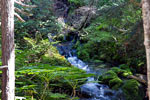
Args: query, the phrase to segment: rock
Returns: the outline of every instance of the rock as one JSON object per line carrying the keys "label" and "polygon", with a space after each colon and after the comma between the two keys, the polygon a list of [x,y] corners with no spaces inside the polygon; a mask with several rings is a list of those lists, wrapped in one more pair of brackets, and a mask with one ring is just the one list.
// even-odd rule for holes
{"label": "rock", "polygon": [[69,7],[68,2],[67,0],[52,0],[54,1],[53,8],[54,14],[58,17],[67,17],[69,9],[68,5]]}
{"label": "rock", "polygon": [[122,87],[123,93],[125,94],[126,100],[143,100],[143,93],[140,93],[144,91],[140,91],[141,84],[137,81],[133,79],[125,81],[124,85]]}
{"label": "rock", "polygon": [[[95,83],[87,83],[82,86],[81,87],[81,93],[84,98],[90,98],[89,100],[96,100],[97,99],[98,100],[110,100],[107,98],[111,98],[109,97],[111,96],[115,93],[111,90],[110,90],[108,86],[106,85]],[[91,99],[92,98],[97,98],[95,99]],[[85,100],[87,99],[83,99]]]}
{"label": "rock", "polygon": [[117,92],[116,90],[116,92],[112,98],[112,100],[126,100],[123,92],[120,88]]}
{"label": "rock", "polygon": [[95,97],[97,95],[95,94],[99,92],[99,88],[97,87],[98,83],[87,83],[82,86],[81,87],[81,94],[84,96],[89,98],[90,97]]}
{"label": "rock", "polygon": [[111,89],[115,89],[115,90],[119,89],[119,88],[123,82],[118,76],[117,78],[115,78],[109,81],[109,86],[113,88]]}
{"label": "rock", "polygon": [[111,70],[113,70],[118,76],[122,77],[126,77],[130,75],[132,75],[132,73],[130,69],[130,68],[122,66],[121,68],[115,67],[111,68]]}
{"label": "rock", "polygon": [[107,96],[113,96],[114,95],[114,91],[113,91],[109,89],[105,89],[104,95]]}
{"label": "rock", "polygon": [[114,79],[114,78],[118,77],[116,73],[114,71],[110,70],[108,71],[99,77],[99,81],[101,81],[106,84],[108,84],[110,80]]}
{"label": "rock", "polygon": [[90,22],[90,20],[94,17],[92,16],[96,16],[97,9],[95,8],[97,7],[91,6],[92,7],[86,6],[81,6],[83,7],[78,7],[80,8],[76,9],[72,15],[68,20],[70,20],[70,21],[74,28],[78,28],[77,29],[82,27],[82,25],[85,21],[87,18],[86,24]]}

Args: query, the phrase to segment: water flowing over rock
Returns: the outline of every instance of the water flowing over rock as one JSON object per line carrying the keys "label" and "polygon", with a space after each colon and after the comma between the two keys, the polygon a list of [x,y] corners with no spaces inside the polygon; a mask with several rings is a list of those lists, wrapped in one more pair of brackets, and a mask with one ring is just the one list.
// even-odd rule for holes
{"label": "water flowing over rock", "polygon": [[[86,83],[80,87],[80,92],[82,96],[79,100],[124,100],[124,98],[123,94],[121,90],[118,91],[112,90],[106,85],[97,83],[96,81],[97,81],[94,77],[90,77],[87,79],[87,83]],[[81,60],[77,58],[78,57],[74,54],[74,50],[72,50],[72,45],[74,45],[70,42],[68,42],[68,43],[60,45],[57,46],[60,53],[61,54],[65,55],[66,58],[72,65],[84,70],[88,73],[97,73],[93,70],[91,71],[90,67],[85,63]]]}
{"label": "water flowing over rock", "polygon": [[[90,21],[93,17],[94,16],[96,16],[97,9],[93,6],[92,5],[80,7],[73,11],[75,12],[68,16],[69,8],[68,1],[66,0],[53,0],[55,1],[54,6],[54,10],[58,19],[58,23],[62,25],[64,31],[63,32],[64,34],[69,33],[73,30],[70,29],[73,28],[77,30],[79,30],[86,26]],[[90,77],[87,79],[87,83],[86,83],[80,87],[80,92],[82,96],[81,98],[80,96],[80,100],[124,100],[122,95],[122,91],[117,91],[111,90],[107,85],[96,83],[97,79],[93,78],[95,77]],[[61,55],[65,56],[66,58],[72,65],[84,70],[88,73],[95,73],[97,76],[97,71],[94,70],[89,67],[88,64],[87,64],[81,60],[77,58],[76,53],[75,55],[76,51],[77,50],[73,50],[72,47],[74,43],[70,42],[62,43],[57,45],[57,47]],[[66,21],[71,23],[68,23],[67,28],[66,25]],[[68,26],[69,25],[71,26]]]}

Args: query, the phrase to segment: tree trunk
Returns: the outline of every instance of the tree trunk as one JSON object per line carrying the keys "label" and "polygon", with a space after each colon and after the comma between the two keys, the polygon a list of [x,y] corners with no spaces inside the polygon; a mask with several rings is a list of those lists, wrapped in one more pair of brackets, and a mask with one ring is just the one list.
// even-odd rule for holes
{"label": "tree trunk", "polygon": [[15,50],[14,39],[14,0],[1,0],[1,16],[2,20],[1,18],[2,34],[2,63],[3,65],[7,65],[9,67],[7,68],[2,69],[2,100],[14,100],[15,98],[15,73],[14,75],[15,69],[15,55],[14,48]]}
{"label": "tree trunk", "polygon": [[147,88],[148,92],[147,90],[149,98],[149,100],[150,100],[150,0],[143,0],[142,3],[142,10],[143,14],[144,28],[144,43],[146,51],[147,63],[147,72],[148,86],[148,90]]}

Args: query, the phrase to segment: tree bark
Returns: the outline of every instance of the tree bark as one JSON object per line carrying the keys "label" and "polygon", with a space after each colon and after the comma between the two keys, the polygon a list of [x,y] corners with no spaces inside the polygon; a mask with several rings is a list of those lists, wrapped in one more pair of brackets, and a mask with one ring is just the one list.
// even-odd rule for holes
{"label": "tree bark", "polygon": [[14,100],[15,98],[15,72],[14,74],[15,70],[15,54],[14,49],[15,51],[14,38],[14,0],[1,0],[1,16],[2,20],[1,18],[2,34],[2,63],[3,65],[7,65],[9,67],[7,68],[2,69],[2,100]]}
{"label": "tree bark", "polygon": [[143,15],[144,29],[144,43],[146,51],[147,65],[147,74],[148,86],[147,93],[148,91],[149,100],[150,100],[150,0],[143,0],[142,3],[142,9]]}

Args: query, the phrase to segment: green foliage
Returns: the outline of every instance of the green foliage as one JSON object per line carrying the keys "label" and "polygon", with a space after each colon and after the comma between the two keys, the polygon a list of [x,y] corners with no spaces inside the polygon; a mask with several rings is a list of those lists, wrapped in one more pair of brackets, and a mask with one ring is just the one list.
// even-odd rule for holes
{"label": "green foliage", "polygon": [[125,81],[124,86],[123,84],[122,89],[125,95],[126,99],[127,100],[141,100],[144,98],[142,97],[140,92],[143,92],[141,91],[140,90],[140,83],[137,81],[133,79]]}
{"label": "green foliage", "polygon": [[26,44],[23,42],[25,42],[24,37],[29,37],[35,39],[37,40],[35,41],[39,41],[44,38],[44,39],[48,37],[46,36],[49,34],[56,34],[57,32],[59,33],[61,29],[56,20],[56,18],[53,13],[52,8],[52,0],[31,0],[33,1],[29,3],[31,3],[37,6],[37,7],[32,9],[28,9],[28,12],[32,13],[34,15],[30,16],[22,16],[24,20],[26,20],[27,21],[23,23],[18,21],[15,21],[15,41],[18,47],[22,49],[25,48],[26,48]]}
{"label": "green foliage", "polygon": [[129,69],[129,66],[125,64],[123,64],[119,66],[121,69]]}
{"label": "green foliage", "polygon": [[[27,8],[24,10],[31,13],[34,15],[28,16],[21,16],[27,21],[24,23],[15,21],[15,41],[17,45],[16,54],[16,94],[22,96],[26,96],[28,100],[66,100],[72,96],[75,100],[76,91],[86,80],[91,75],[81,70],[70,65],[63,55],[62,57],[54,46],[53,47],[54,42],[49,43],[48,39],[46,39],[48,34],[54,35],[55,39],[64,42],[64,35],[57,33],[61,33],[61,26],[57,23],[56,16],[55,18],[51,8],[53,3],[52,4],[52,0],[31,0],[30,4],[38,5],[37,7],[32,9]],[[104,9],[104,14],[103,10],[101,15],[94,19],[82,30],[79,33],[80,40],[76,43],[75,48],[77,49],[77,53],[78,57],[85,61],[91,61],[98,62],[102,60],[112,63],[116,63],[120,64],[124,63],[130,65],[121,65],[118,67],[114,67],[110,70],[99,77],[99,81],[108,85],[113,89],[117,89],[116,90],[122,86],[122,88],[128,100],[143,100],[138,96],[140,84],[134,80],[128,80],[123,83],[123,79],[132,74],[131,69],[129,66],[134,65],[136,69],[140,70],[145,63],[145,56],[143,56],[144,52],[141,48],[140,44],[133,46],[135,45],[128,46],[129,42],[135,42],[129,41],[132,37],[130,37],[136,34],[136,23],[141,20],[141,9],[130,3],[126,0],[97,0],[97,2],[93,2],[94,6],[98,7],[98,10]],[[91,5],[91,0],[68,0],[70,4],[70,12],[76,8],[87,5]],[[107,12],[105,13],[105,8]]]}
{"label": "green foliage", "polygon": [[[97,59],[106,60],[112,62],[112,60],[121,60],[120,53],[123,52],[123,48],[121,51],[121,44],[123,40],[121,40],[122,35],[118,36],[119,34],[114,33],[110,33],[111,29],[111,27],[107,24],[103,23],[103,20],[105,19],[97,18],[97,20],[95,20],[91,26],[85,29],[88,34],[89,32],[89,35],[85,36],[89,39],[88,40],[82,47],[78,47],[77,49],[78,51],[78,55],[81,59],[86,58],[87,58],[87,60],[93,59]],[[98,26],[94,26],[98,24],[98,22],[100,22],[102,23]]]}
{"label": "green foliage", "polygon": [[124,69],[121,69],[117,67],[113,67],[113,68],[99,77],[100,82],[103,83],[107,84],[113,89],[118,90],[120,87],[123,91],[123,92],[125,95],[126,100],[143,100],[144,96],[144,93],[142,87],[141,89],[141,84],[137,81],[133,79],[128,80],[124,80],[125,76],[123,78],[122,74],[123,76],[123,73],[129,72]]}
{"label": "green foliage", "polygon": [[102,83],[109,84],[109,81],[118,77],[116,73],[111,70],[109,70],[109,71],[100,76],[99,79]]}
{"label": "green foliage", "polygon": [[[122,77],[126,77],[130,75],[132,75],[132,73],[129,67],[126,69],[124,69],[116,67],[112,67],[111,70],[115,72],[118,76]],[[125,66],[127,66],[126,64]]]}
{"label": "green foliage", "polygon": [[[144,50],[144,46],[140,46],[143,45],[142,40],[138,33],[143,33],[138,31],[137,31],[140,24],[139,22],[141,19],[141,9],[138,7],[130,3],[125,3],[121,4],[124,0],[121,1],[119,0],[116,1],[116,4],[120,4],[117,7],[113,8],[114,7],[108,3],[112,4],[112,0],[106,0],[104,1],[100,1],[107,5],[111,6],[113,9],[112,9],[104,14],[102,16],[98,17],[91,22],[89,26],[82,30],[80,38],[80,42],[81,44],[78,43],[77,52],[78,57],[83,60],[88,61],[99,60],[103,60],[112,63],[116,63],[120,64],[125,63],[133,67],[138,71],[143,68],[140,66],[144,66],[144,65],[145,59],[144,61],[145,56],[141,56],[145,53]],[[138,40],[137,39],[136,35],[139,35]],[[135,42],[135,41],[141,41],[140,43]],[[131,42],[132,38],[136,38],[133,41],[132,40]],[[132,46],[135,45],[137,46]]]}
{"label": "green foliage", "polygon": [[113,71],[118,75],[122,74],[123,72],[124,71],[117,67],[112,67],[111,70]]}
{"label": "green foliage", "polygon": [[[40,64],[37,66],[24,67],[16,71],[16,94],[28,96],[36,98],[37,100],[42,99],[42,100],[46,100],[51,98],[51,100],[66,100],[66,99],[68,96],[64,94],[59,94],[66,91],[67,91],[71,93],[72,91],[76,91],[76,89],[86,81],[87,77],[92,76],[92,74],[86,74],[86,72],[75,67],[63,67],[51,66],[47,64]],[[62,90],[65,89],[64,91]],[[63,91],[60,91],[61,90]],[[57,94],[54,94],[55,93]],[[52,94],[54,95],[51,95]]]}
{"label": "green foliage", "polygon": [[24,38],[27,42],[26,41],[27,46],[26,44],[26,49],[23,50],[25,51],[18,49],[16,51],[16,63],[17,67],[21,67],[30,63],[39,62],[40,62],[41,56],[45,54],[50,47],[50,44],[48,40],[43,40],[37,43],[34,39],[24,37],[26,38]]}
{"label": "green foliage", "polygon": [[61,56],[56,48],[57,47],[55,47],[51,45],[55,43],[53,42],[54,43],[50,43],[48,39],[42,40],[37,42],[36,40],[29,38],[26,37],[24,38],[26,42],[26,49],[22,50],[18,49],[16,49],[16,68],[19,68],[23,66],[34,65],[38,65],[38,63],[50,64],[51,65],[67,66],[71,66],[71,64],[66,60],[64,56]]}
{"label": "green foliage", "polygon": [[120,88],[121,84],[122,86],[123,81],[119,78],[117,78],[119,77],[115,78],[109,81],[109,86],[113,89],[118,90],[116,89]]}
{"label": "green foliage", "polygon": [[77,5],[83,5],[84,1],[82,0],[67,0],[71,3],[73,3]]}
{"label": "green foliage", "polygon": [[[99,81],[102,83],[108,84],[111,88],[116,90],[120,88],[121,87],[123,83],[122,79],[124,78],[128,78],[126,77],[133,74],[132,73],[130,69],[123,69],[116,67],[112,67],[111,69],[103,74],[99,77]],[[126,65],[120,65],[123,66],[128,66]]]}
{"label": "green foliage", "polygon": [[53,65],[64,66],[71,66],[71,64],[67,61],[65,57],[59,54],[59,52],[56,47],[55,47],[51,45],[47,52],[41,57],[41,62],[47,64]]}
{"label": "green foliage", "polygon": [[49,93],[50,98],[48,99],[53,100],[61,100],[59,99],[63,100],[66,100],[67,95],[66,94],[54,93]]}

